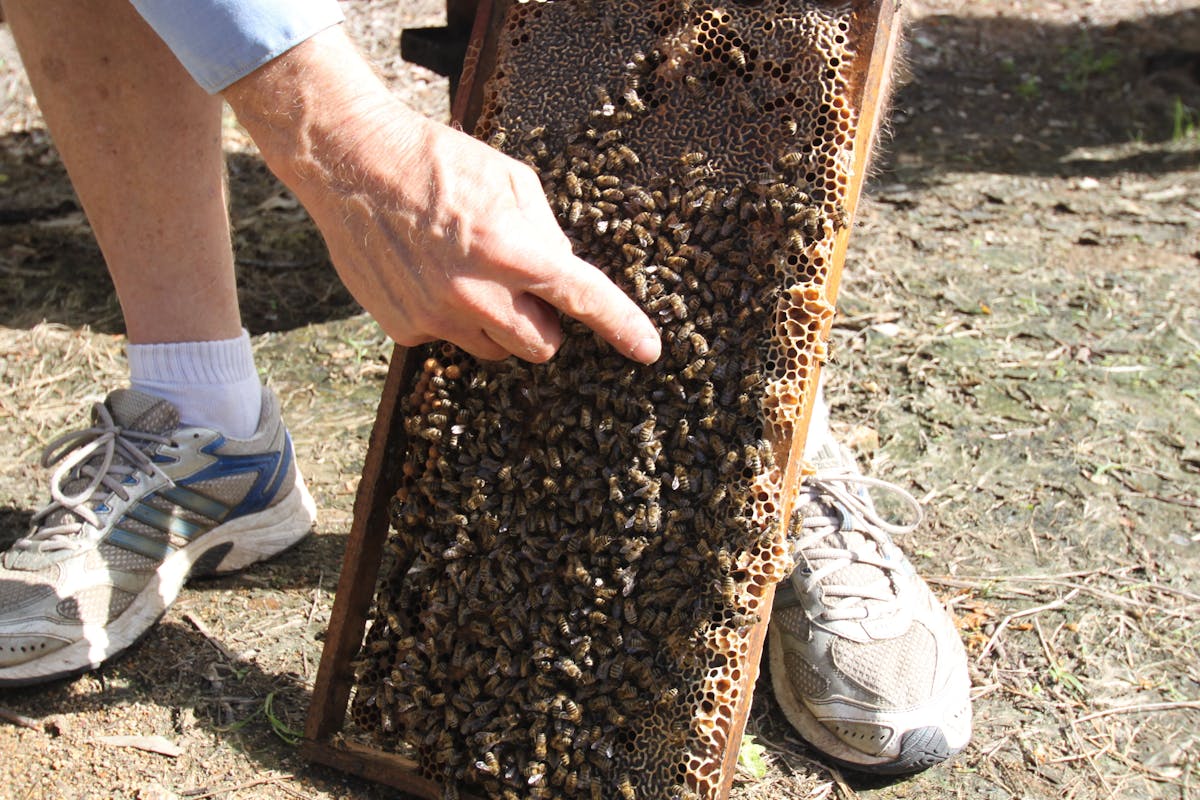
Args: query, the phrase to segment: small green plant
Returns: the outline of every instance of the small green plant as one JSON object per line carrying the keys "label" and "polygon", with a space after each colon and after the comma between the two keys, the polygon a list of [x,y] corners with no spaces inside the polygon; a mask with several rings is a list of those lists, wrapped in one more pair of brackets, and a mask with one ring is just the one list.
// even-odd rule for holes
{"label": "small green plant", "polygon": [[1016,91],[1017,95],[1026,100],[1033,100],[1039,98],[1041,91],[1041,81],[1039,76],[1033,75],[1026,76],[1017,86]]}
{"label": "small green plant", "polygon": [[1081,680],[1068,669],[1060,664],[1053,664],[1049,670],[1049,677],[1057,684],[1082,697],[1087,697],[1087,691]]}
{"label": "small green plant", "polygon": [[261,714],[267,719],[273,733],[288,745],[295,746],[302,740],[303,733],[293,728],[276,714],[274,710],[274,701],[277,693],[273,691],[266,696],[264,703],[246,717],[226,726],[217,727],[216,730],[223,733],[240,731]]}
{"label": "small green plant", "polygon": [[766,776],[768,769],[765,747],[755,741],[754,737],[750,735],[745,735],[742,740],[738,755],[738,764],[745,769],[754,780],[760,780]]}
{"label": "small green plant", "polygon": [[273,704],[277,692],[272,691],[267,696],[263,706],[263,710],[273,732],[283,741],[289,745],[296,746],[302,739],[303,733],[291,727],[274,713]]}
{"label": "small green plant", "polygon": [[1172,108],[1173,124],[1172,141],[1177,142],[1189,141],[1200,137],[1200,109],[1194,109],[1184,103],[1180,97],[1176,95]]}
{"label": "small green plant", "polygon": [[1085,36],[1075,46],[1064,48],[1062,53],[1065,70],[1061,86],[1066,91],[1079,94],[1086,92],[1092,82],[1113,72],[1122,60],[1120,54],[1114,50],[1098,51],[1089,38]]}

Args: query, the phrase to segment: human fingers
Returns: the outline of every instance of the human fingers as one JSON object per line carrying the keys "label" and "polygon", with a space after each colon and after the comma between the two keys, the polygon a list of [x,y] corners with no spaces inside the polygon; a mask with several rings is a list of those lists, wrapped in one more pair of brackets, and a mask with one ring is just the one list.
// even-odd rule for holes
{"label": "human fingers", "polygon": [[482,328],[463,328],[443,337],[468,353],[480,359],[493,361],[502,360],[513,354],[511,350],[498,343]]}
{"label": "human fingers", "polygon": [[655,362],[661,354],[661,337],[652,322],[629,297],[598,269],[585,261],[564,252],[559,255],[545,254],[548,261],[543,265],[545,278],[530,286],[529,291],[593,330],[628,358],[647,364]]}
{"label": "human fingers", "polygon": [[626,356],[645,363],[653,363],[661,354],[661,337],[653,324],[635,303],[598,269],[571,254],[570,243],[562,232],[542,192],[540,181],[532,170],[521,165],[513,174],[513,190],[519,207],[537,231],[546,251],[545,256],[555,260],[551,268],[558,275],[533,292],[560,310],[591,328],[612,344]]}
{"label": "human fingers", "polygon": [[563,334],[558,316],[552,307],[539,297],[528,293],[520,293],[513,296],[510,308],[505,312],[495,314],[502,322],[486,331],[491,339],[515,355],[533,363],[547,362],[557,351],[563,342]]}
{"label": "human fingers", "polygon": [[456,315],[454,324],[439,324],[435,321],[430,325],[414,325],[413,319],[403,314],[397,314],[395,307],[385,306],[377,309],[367,308],[386,333],[399,345],[406,347],[414,347],[438,340],[448,341],[470,354],[483,360],[501,360],[513,353],[510,349],[496,342],[484,327],[486,320],[468,312]]}

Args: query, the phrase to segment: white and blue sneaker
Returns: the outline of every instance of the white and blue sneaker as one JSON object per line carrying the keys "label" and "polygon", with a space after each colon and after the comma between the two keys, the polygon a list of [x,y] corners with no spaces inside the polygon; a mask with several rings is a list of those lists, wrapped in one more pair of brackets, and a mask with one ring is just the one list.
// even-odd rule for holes
{"label": "white and blue sneaker", "polygon": [[[918,502],[901,488],[861,474],[849,452],[833,440],[825,420],[818,422],[814,411],[812,474],[805,481],[796,504],[803,521],[792,546],[796,567],[791,577],[778,586],[769,629],[769,658],[774,694],[790,723],[807,742],[832,759],[858,771],[901,775],[925,769],[964,749],[971,737],[970,681],[965,650],[954,622],[890,537],[912,531],[922,515]],[[867,489],[890,493],[910,508],[912,520],[904,525],[886,520],[877,510]]]}
{"label": "white and blue sneaker", "polygon": [[91,670],[131,645],[160,618],[189,578],[229,573],[282,552],[309,534],[315,518],[315,505],[296,466],[292,446],[274,394],[265,388],[258,430],[249,439],[231,439],[212,429],[182,426],[176,408],[167,401],[131,390],[117,390],[92,408],[92,426],[57,438],[43,452],[43,466],[59,464],[50,482],[52,501],[34,515],[30,532],[0,556],[0,687],[38,683]]}

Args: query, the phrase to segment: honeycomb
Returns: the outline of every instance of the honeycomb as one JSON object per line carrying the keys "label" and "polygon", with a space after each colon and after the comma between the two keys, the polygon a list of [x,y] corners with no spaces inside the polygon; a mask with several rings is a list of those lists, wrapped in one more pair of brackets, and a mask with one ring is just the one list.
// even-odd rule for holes
{"label": "honeycomb", "polygon": [[788,493],[802,465],[791,455],[825,350],[821,335],[834,311],[828,297],[835,241],[847,218],[856,118],[847,96],[854,8],[849,2],[552,0],[497,3],[492,68],[480,95],[475,135],[534,167],[575,253],[603,269],[658,323],[665,343],[661,360],[650,367],[628,362],[578,322],[563,319],[567,337],[558,355],[545,365],[478,361],[449,344],[427,345],[421,366],[398,406],[409,443],[391,513],[390,555],[356,667],[352,718],[381,748],[410,756],[451,799],[464,790],[502,798],[715,798],[723,791],[721,768],[757,670],[752,634],[769,612],[770,587],[790,570]]}

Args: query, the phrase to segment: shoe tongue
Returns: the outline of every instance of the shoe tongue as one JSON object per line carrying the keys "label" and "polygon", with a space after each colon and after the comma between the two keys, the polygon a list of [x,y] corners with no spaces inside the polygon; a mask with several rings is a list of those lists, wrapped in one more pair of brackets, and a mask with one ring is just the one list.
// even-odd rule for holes
{"label": "shoe tongue", "polygon": [[[820,586],[857,586],[874,584],[887,573],[878,567],[867,564],[853,562],[821,578]],[[875,543],[863,534],[854,530],[838,530],[824,537],[817,546],[849,550],[853,552],[874,552],[877,548]],[[853,467],[853,460],[837,443],[822,443],[815,454],[809,454],[806,458],[816,471]],[[824,495],[819,499],[813,500],[803,507],[801,514],[806,518],[811,516],[830,517],[844,522],[847,511]],[[888,606],[886,602],[868,599],[862,601],[867,609]]]}
{"label": "shoe tongue", "polygon": [[818,471],[846,467],[849,460],[836,443],[823,443],[818,449],[816,453],[810,455],[806,459],[814,469]]}
{"label": "shoe tongue", "polygon": [[166,435],[178,428],[180,423],[179,415],[175,406],[166,400],[131,389],[118,389],[110,393],[105,403],[115,422],[120,428],[159,435]]}

